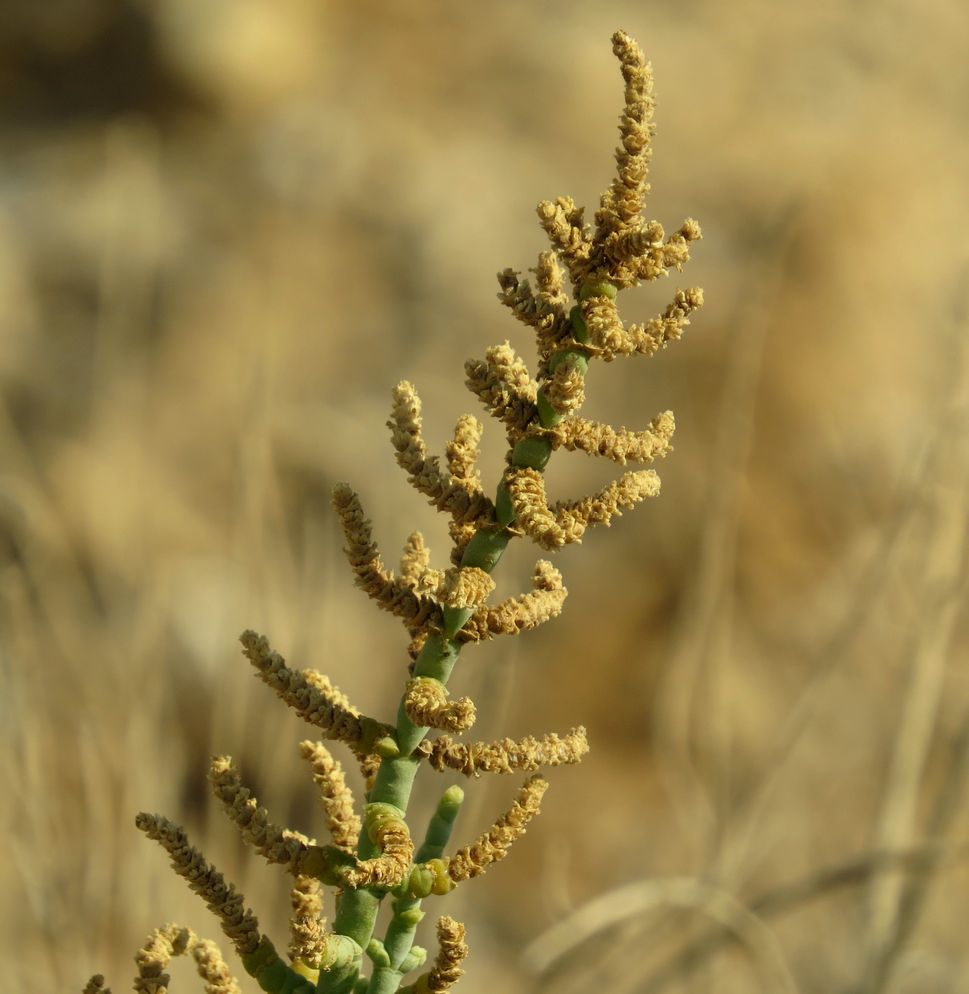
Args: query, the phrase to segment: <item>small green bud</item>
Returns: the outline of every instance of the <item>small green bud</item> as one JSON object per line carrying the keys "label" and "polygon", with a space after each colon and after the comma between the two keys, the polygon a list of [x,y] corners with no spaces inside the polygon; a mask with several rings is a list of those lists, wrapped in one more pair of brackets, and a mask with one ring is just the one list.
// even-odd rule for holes
{"label": "small green bud", "polygon": [[384,736],[374,742],[373,748],[377,755],[386,759],[392,759],[400,756],[400,750],[398,744],[392,736]]}
{"label": "small green bud", "polygon": [[399,966],[399,973],[405,974],[423,965],[427,959],[427,950],[422,946],[414,945]]}
{"label": "small green bud", "polygon": [[391,962],[383,943],[380,939],[375,937],[370,940],[366,949],[366,953],[376,967],[391,967]]}
{"label": "small green bud", "polygon": [[459,785],[454,784],[445,791],[438,803],[438,810],[442,816],[452,820],[455,818],[463,802],[465,795],[463,790]]}
{"label": "small green bud", "polygon": [[617,295],[617,287],[605,281],[589,281],[582,284],[579,293],[579,300],[583,301],[593,297],[604,296],[614,300]]}
{"label": "small green bud", "polygon": [[512,452],[512,464],[517,467],[530,468],[541,471],[546,466],[552,451],[551,445],[546,439],[528,436],[520,439],[515,445]]}
{"label": "small green bud", "polygon": [[412,870],[410,875],[409,888],[410,894],[417,899],[422,899],[428,897],[431,893],[435,878],[434,870],[424,864],[417,864]]}
{"label": "small green bud", "polygon": [[396,917],[401,923],[409,928],[416,928],[426,915],[426,913],[417,907],[408,909],[397,914]]}
{"label": "small green bud", "polygon": [[450,878],[447,873],[446,865],[442,859],[432,859],[425,865],[430,868],[434,876],[431,893],[438,896],[442,896],[448,893],[455,888],[455,884]]}

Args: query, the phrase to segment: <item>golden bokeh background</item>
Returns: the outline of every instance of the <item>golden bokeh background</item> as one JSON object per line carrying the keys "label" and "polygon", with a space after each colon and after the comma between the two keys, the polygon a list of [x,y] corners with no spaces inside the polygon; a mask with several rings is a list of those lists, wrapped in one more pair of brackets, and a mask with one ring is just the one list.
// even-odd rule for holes
{"label": "golden bokeh background", "polygon": [[[125,991],[135,951],[151,928],[173,919],[217,938],[215,921],[132,823],[141,808],[172,816],[242,890],[279,946],[285,945],[287,881],[246,853],[207,794],[208,757],[229,752],[275,817],[315,835],[318,806],[297,745],[308,729],[249,674],[235,638],[246,626],[265,632],[291,662],[323,669],[367,712],[392,715],[405,676],[405,634],[353,588],[327,495],[344,478],[358,488],[388,560],[413,528],[423,528],[443,565],[447,531],[395,468],[385,426],[391,385],[406,377],[422,392],[428,441],[440,448],[461,411],[481,412],[463,386],[463,360],[506,338],[531,359],[529,336],[495,300],[495,271],[532,266],[545,243],[533,211],[538,200],[567,193],[592,208],[610,178],[622,87],[608,37],[620,25],[639,40],[655,66],[659,109],[649,212],[671,230],[695,215],[706,233],[687,272],[620,298],[627,322],[661,311],[676,285],[703,285],[707,302],[681,342],[653,359],[593,367],[586,414],[639,428],[667,406],[677,412],[677,451],[662,467],[664,495],[557,557],[571,594],[561,619],[532,634],[466,651],[452,686],[478,700],[480,738],[587,727],[594,750],[579,768],[553,770],[544,812],[505,863],[448,897],[446,911],[467,921],[472,952],[461,991],[920,993],[967,989],[969,695],[966,526],[969,507],[969,58],[969,8],[958,0],[781,3],[768,0],[469,4],[303,0],[5,0],[0,9],[0,633],[4,860],[0,861],[1,925],[10,991],[78,991],[93,971]],[[456,837],[475,836],[510,802],[515,782],[472,781]],[[582,494],[615,470],[565,452],[549,468],[554,495]],[[499,595],[524,589],[537,551],[517,542],[499,572]],[[486,424],[484,476],[495,480],[503,455],[500,429]],[[447,782],[426,772],[411,810],[424,811]],[[174,966],[174,991],[202,989],[185,963]]]}

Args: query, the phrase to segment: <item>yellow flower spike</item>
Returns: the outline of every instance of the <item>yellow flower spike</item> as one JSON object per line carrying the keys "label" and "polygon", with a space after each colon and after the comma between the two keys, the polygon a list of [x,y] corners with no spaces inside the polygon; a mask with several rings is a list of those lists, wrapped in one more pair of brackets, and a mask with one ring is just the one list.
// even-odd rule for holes
{"label": "yellow flower spike", "polygon": [[528,593],[507,599],[493,606],[484,605],[475,611],[468,622],[457,635],[460,641],[478,641],[504,634],[514,635],[533,628],[557,616],[561,612],[567,593],[562,581],[561,573],[549,562],[541,560],[536,565],[532,579],[535,589]]}
{"label": "yellow flower spike", "polygon": [[301,754],[312,766],[314,781],[319,788],[327,826],[334,845],[346,852],[355,852],[356,842],[361,830],[361,822],[354,810],[354,800],[341,765],[320,742],[305,740],[300,743]]}
{"label": "yellow flower spike", "polygon": [[253,952],[258,948],[261,939],[256,916],[244,906],[244,899],[201,854],[191,845],[182,829],[162,816],[140,813],[136,818],[136,826],[150,838],[159,842],[168,853],[175,873],[185,878],[191,889],[203,899],[208,907],[217,917],[223,930],[241,955]]}
{"label": "yellow flower spike", "polygon": [[497,819],[490,829],[469,845],[461,849],[447,860],[447,875],[456,883],[481,875],[493,863],[504,859],[513,843],[525,833],[528,824],[539,812],[542,798],[549,785],[540,775],[534,775],[522,785],[511,808]]}
{"label": "yellow flower spike", "polygon": [[476,710],[473,701],[466,697],[451,701],[446,688],[439,680],[429,677],[415,677],[410,680],[403,699],[405,708],[410,719],[418,726],[457,732],[465,731],[473,726],[476,716]]}
{"label": "yellow flower spike", "polygon": [[450,769],[469,777],[476,777],[483,773],[507,774],[517,770],[530,771],[545,767],[576,764],[588,751],[589,747],[585,728],[579,725],[564,736],[549,733],[539,738],[528,736],[518,740],[507,738],[490,742],[455,742],[445,734],[431,742],[423,741],[417,751],[419,755],[427,760],[430,766],[439,771]]}
{"label": "yellow flower spike", "polygon": [[320,880],[313,877],[298,875],[290,895],[291,906],[289,954],[293,969],[308,979],[316,980],[319,964],[326,951],[326,922],[323,916],[323,905]]}
{"label": "yellow flower spike", "polygon": [[212,760],[209,779],[214,792],[228,817],[238,826],[245,842],[269,862],[284,865],[289,872],[296,873],[301,859],[313,841],[300,833],[277,826],[269,818],[266,810],[243,784],[229,757],[219,756]]}

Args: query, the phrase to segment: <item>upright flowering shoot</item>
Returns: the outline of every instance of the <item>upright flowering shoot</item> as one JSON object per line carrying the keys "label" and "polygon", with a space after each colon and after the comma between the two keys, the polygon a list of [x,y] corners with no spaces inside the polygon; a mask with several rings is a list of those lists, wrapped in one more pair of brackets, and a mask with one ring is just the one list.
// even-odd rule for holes
{"label": "upright flowering shoot", "polygon": [[[459,417],[443,459],[429,453],[422,435],[421,402],[411,382],[396,385],[388,426],[397,461],[413,487],[449,519],[450,556],[436,566],[419,531],[408,538],[395,571],[384,563],[359,496],[347,483],[335,487],[332,502],[345,536],[345,551],[357,585],[406,627],[407,648],[398,713],[380,718],[363,715],[321,672],[290,666],[262,635],[245,631],[240,640],[255,674],[323,738],[348,747],[367,784],[361,804],[353,797],[341,767],[322,742],[307,739],[299,746],[319,790],[326,838],[320,842],[272,821],[227,755],[214,758],[209,778],[216,797],[251,849],[292,876],[290,937],[286,955],[279,954],[236,889],[192,846],[183,830],[159,815],[139,814],[136,825],[167,850],[174,868],[215,913],[246,969],[269,994],[376,994],[446,992],[458,981],[467,952],[464,926],[444,914],[437,921],[437,951],[427,970],[408,980],[428,959],[415,940],[425,900],[435,900],[504,859],[540,808],[548,783],[538,770],[578,762],[588,750],[585,728],[486,742],[462,738],[473,728],[479,709],[468,697],[452,697],[447,685],[464,645],[528,631],[560,614],[566,595],[562,575],[544,558],[535,564],[531,590],[494,603],[492,573],[511,539],[524,536],[551,552],[660,492],[654,469],[629,469],[594,495],[550,503],[542,475],[553,451],[563,448],[645,467],[672,450],[673,415],[662,411],[638,432],[599,423],[580,416],[591,361],[652,354],[679,337],[703,299],[699,288],[677,289],[664,312],[642,324],[624,325],[616,306],[618,291],[681,270],[701,229],[690,218],[668,237],[660,223],[643,218],[653,127],[652,75],[637,44],[621,30],[612,39],[626,88],[615,177],[601,198],[593,229],[569,197],[539,203],[538,217],[553,246],[540,254],[532,283],[509,268],[499,274],[499,298],[536,336],[539,360],[534,376],[507,340],[466,365],[466,384],[504,429],[508,446],[505,470],[493,490],[484,488],[477,465],[482,426],[470,414]],[[465,795],[458,785],[448,787],[419,835],[407,813],[413,782],[421,767],[476,779],[483,773],[528,774],[510,807],[478,838],[454,847],[450,839]],[[216,948],[175,924],[154,931],[138,956],[137,991],[165,994],[168,960],[190,951],[211,994],[238,991]],[[387,902],[382,938],[377,936],[378,913]],[[93,978],[87,990],[104,991],[102,978]],[[324,887],[335,890],[331,909],[326,907]]]}

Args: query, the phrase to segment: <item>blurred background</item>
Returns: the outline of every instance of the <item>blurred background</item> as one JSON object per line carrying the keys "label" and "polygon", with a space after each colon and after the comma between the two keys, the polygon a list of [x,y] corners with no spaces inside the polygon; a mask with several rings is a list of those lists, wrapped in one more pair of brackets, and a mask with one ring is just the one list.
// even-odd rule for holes
{"label": "blurred background", "polygon": [[[530,337],[495,300],[497,270],[528,269],[546,244],[533,212],[538,200],[567,193],[592,210],[611,176],[622,85],[608,39],[617,26],[636,36],[655,65],[658,105],[650,214],[671,230],[694,215],[706,233],[685,273],[622,295],[627,323],[661,311],[677,286],[703,285],[707,302],[680,343],[652,359],[592,367],[586,416],[639,428],[666,407],[677,413],[677,452],[662,466],[663,496],[557,556],[571,594],[561,619],[533,633],[466,651],[452,686],[478,700],[480,739],[587,726],[593,750],[580,767],[554,770],[543,813],[505,863],[447,899],[447,912],[467,921],[472,952],[462,992],[954,992],[967,990],[969,692],[966,527],[969,504],[969,138],[969,8],[957,0],[782,4],[765,0],[466,4],[305,0],[5,0],[0,6],[0,647],[4,859],[0,863],[0,928],[11,991],[78,991],[94,971],[125,991],[144,935],[171,919],[220,939],[214,920],[132,822],[143,808],[173,817],[242,890],[279,947],[286,945],[287,882],[244,850],[207,793],[209,756],[229,752],[275,818],[316,835],[318,802],[296,744],[312,731],[253,678],[235,639],[244,627],[264,631],[292,664],[323,669],[368,713],[392,715],[406,674],[405,633],[352,586],[328,494],[344,478],[359,490],[388,562],[417,527],[446,566],[446,528],[395,468],[385,426],[392,384],[407,377],[422,391],[428,442],[440,452],[459,413],[483,414],[462,385],[464,360],[507,338],[531,362]],[[455,838],[471,839],[511,802],[517,779],[473,781]],[[549,467],[553,496],[583,494],[615,475],[615,467],[563,452]],[[525,589],[538,550],[516,542],[498,573],[500,597]],[[486,423],[483,474],[495,481],[503,458],[502,432]],[[426,772],[411,810],[425,812],[451,779]],[[173,990],[201,990],[187,963],[177,963]]]}

